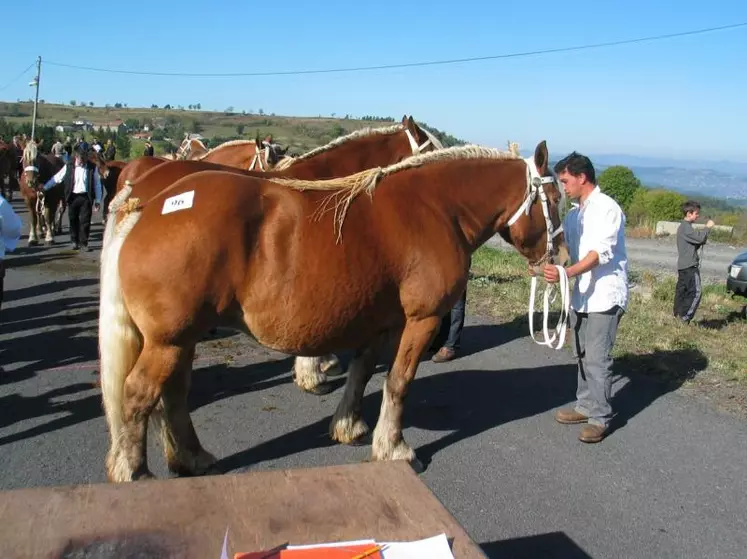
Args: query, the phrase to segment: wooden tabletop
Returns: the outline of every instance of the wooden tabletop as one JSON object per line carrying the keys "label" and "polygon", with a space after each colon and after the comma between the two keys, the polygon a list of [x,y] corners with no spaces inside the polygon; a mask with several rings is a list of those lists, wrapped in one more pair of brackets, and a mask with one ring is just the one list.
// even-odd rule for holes
{"label": "wooden tabletop", "polygon": [[253,472],[231,475],[144,481],[121,484],[104,484],[24,489],[0,492],[0,555],[4,558],[68,558],[139,557],[219,559],[227,530],[229,558],[235,553],[270,549],[283,543],[298,544],[371,538],[380,541],[409,541],[446,533],[456,558],[485,558],[481,550],[404,461],[366,463],[320,468]]}

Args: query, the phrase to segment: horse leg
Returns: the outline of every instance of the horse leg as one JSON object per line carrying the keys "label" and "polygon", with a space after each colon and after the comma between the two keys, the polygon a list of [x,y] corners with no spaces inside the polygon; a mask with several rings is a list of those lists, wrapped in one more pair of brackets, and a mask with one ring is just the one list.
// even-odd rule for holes
{"label": "horse leg", "polygon": [[370,346],[357,351],[348,368],[348,375],[343,396],[332,419],[330,426],[330,435],[332,439],[343,444],[350,444],[360,439],[369,432],[369,428],[361,416],[361,405],[365,388],[375,370],[376,362],[376,355],[375,346]]}
{"label": "horse leg", "polygon": [[182,359],[179,369],[172,374],[164,383],[162,387],[161,400],[157,406],[151,418],[160,424],[161,438],[168,467],[171,472],[180,475],[198,475],[209,473],[216,461],[215,457],[202,448],[189,415],[188,396],[191,382],[192,362],[194,355],[194,348],[190,354]]}
{"label": "horse leg", "polygon": [[149,417],[161,398],[164,383],[179,370],[189,366],[189,358],[195,350],[174,346],[161,345],[147,339],[134,367],[125,380],[122,404],[122,427],[118,453],[112,457],[108,473],[111,480],[117,482],[135,480],[154,477],[147,467],[147,429]]}
{"label": "horse leg", "polygon": [[421,320],[408,320],[400,338],[393,365],[388,375],[383,389],[381,410],[373,435],[372,456],[373,460],[393,460],[402,459],[410,461],[416,468],[423,468],[418,463],[414,452],[405,441],[402,434],[402,418],[404,401],[410,384],[416,373],[420,358],[431,342],[441,322],[440,317],[429,317]]}
{"label": "horse leg", "polygon": [[54,243],[54,213],[52,208],[46,205],[45,205],[43,210],[44,214],[44,218],[46,225],[46,229],[45,244],[50,245]]}
{"label": "horse leg", "polygon": [[30,221],[30,226],[28,244],[29,246],[38,244],[37,227],[38,229],[38,218],[34,201],[26,205],[29,209]]}
{"label": "horse leg", "polygon": [[323,395],[331,392],[331,387],[326,384],[328,376],[339,376],[342,372],[339,360],[334,354],[331,354],[320,357],[296,357],[293,368],[293,378],[295,383],[301,390],[318,395]]}
{"label": "horse leg", "polygon": [[58,203],[55,214],[55,234],[62,235],[63,231],[63,217],[65,212],[66,206],[64,200]]}

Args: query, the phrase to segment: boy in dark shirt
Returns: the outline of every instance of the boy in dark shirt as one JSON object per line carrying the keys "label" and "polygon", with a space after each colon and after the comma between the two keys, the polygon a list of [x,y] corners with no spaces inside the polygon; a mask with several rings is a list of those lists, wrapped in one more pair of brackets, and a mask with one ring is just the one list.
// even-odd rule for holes
{"label": "boy in dark shirt", "polygon": [[697,232],[691,224],[699,218],[700,206],[698,202],[690,200],[681,205],[684,217],[677,231],[678,264],[678,279],[676,287],[673,312],[674,316],[688,323],[692,320],[701,300],[700,262],[699,249],[706,243],[709,232],[715,223],[709,219],[704,230]]}

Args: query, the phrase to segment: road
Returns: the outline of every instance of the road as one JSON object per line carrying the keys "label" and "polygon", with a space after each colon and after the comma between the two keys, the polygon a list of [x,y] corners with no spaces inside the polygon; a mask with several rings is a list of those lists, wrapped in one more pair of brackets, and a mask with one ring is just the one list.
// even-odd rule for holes
{"label": "road", "polygon": [[[742,420],[716,411],[675,387],[641,377],[619,378],[615,383],[616,430],[600,445],[585,445],[576,439],[578,426],[561,426],[552,419],[552,411],[574,400],[575,372],[569,353],[538,347],[527,338],[525,322],[498,325],[471,315],[466,324],[461,358],[443,365],[423,362],[406,401],[405,436],[428,466],[421,478],[491,557],[598,558],[618,557],[659,558],[743,557],[747,544],[747,426]],[[98,390],[93,383],[97,366],[97,252],[77,255],[63,246],[21,250],[9,256],[0,337],[0,489],[103,482],[107,434]],[[221,332],[218,338],[199,344],[190,401],[195,427],[205,446],[219,457],[221,469],[231,475],[245,471],[359,462],[367,458],[370,448],[333,445],[326,433],[342,389],[323,397],[301,394],[290,381],[288,355],[251,349],[241,336]],[[372,427],[380,405],[384,371],[381,367],[366,390],[363,415]],[[149,456],[155,475],[167,476],[160,449],[151,436]],[[93,247],[98,248],[102,228],[95,226]],[[661,359],[681,359],[676,351]]]}
{"label": "road", "polygon": [[[632,268],[659,271],[668,271],[676,274],[677,252],[675,238],[671,237],[658,239],[644,239],[627,237],[626,246],[629,262]],[[725,281],[728,267],[735,256],[747,250],[747,247],[736,246],[720,243],[710,243],[704,247],[701,264],[701,276],[717,281]],[[512,248],[499,237],[495,236],[488,241],[489,245],[498,248]]]}

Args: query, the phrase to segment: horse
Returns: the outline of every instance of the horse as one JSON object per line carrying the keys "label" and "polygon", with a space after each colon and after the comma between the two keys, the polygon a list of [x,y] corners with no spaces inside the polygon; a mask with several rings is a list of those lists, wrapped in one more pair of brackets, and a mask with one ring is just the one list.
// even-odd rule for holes
{"label": "horse", "polygon": [[46,191],[42,191],[41,187],[61,169],[65,164],[61,159],[50,154],[44,155],[38,153],[38,149],[34,141],[29,141],[24,149],[22,158],[23,170],[20,181],[20,191],[25,201],[31,220],[28,245],[36,245],[40,236],[45,233],[45,244],[52,244],[54,240],[55,231],[61,231],[64,199],[64,188],[62,184],[58,184]]}
{"label": "horse", "polygon": [[[235,172],[259,176],[292,177],[302,179],[328,179],[352,174],[369,168],[393,164],[411,155],[424,153],[443,147],[437,139],[416,124],[412,116],[403,115],[401,124],[378,128],[366,128],[338,138],[305,154],[295,158],[286,158],[269,173],[244,172],[236,168]],[[202,170],[219,170],[220,166],[201,160],[160,165],[148,171],[132,184],[124,195],[119,195],[118,205],[131,195],[143,202],[151,198],[167,186],[190,173]],[[334,354],[318,357],[296,357],[293,369],[293,380],[302,391],[318,395],[328,394],[333,388],[327,381],[327,377],[342,374],[338,359]],[[102,250],[102,260],[111,237],[112,223],[105,228]],[[127,182],[120,179],[118,186]]]}
{"label": "horse", "polygon": [[140,206],[134,199],[114,210],[123,213],[101,265],[99,337],[102,393],[110,443],[105,462],[108,481],[115,482],[152,478],[145,451],[149,419],[159,423],[168,468],[177,474],[200,475],[214,470],[215,457],[202,447],[189,415],[188,396],[195,345],[209,328],[221,324],[242,330],[260,345],[290,354],[312,356],[345,349],[354,350],[344,392],[330,425],[330,436],[340,443],[356,442],[369,430],[360,415],[364,390],[375,369],[377,350],[391,338],[396,353],[384,387],[379,418],[373,433],[371,455],[374,460],[405,459],[417,466],[416,455],[402,437],[404,399],[422,356],[434,337],[444,316],[466,287],[470,255],[497,232],[529,261],[536,274],[545,262],[564,263],[568,256],[558,211],[563,197],[549,166],[548,148],[543,140],[530,158],[470,144],[416,155],[388,167],[370,169],[348,177],[318,181],[249,176],[214,170],[189,174]]}
{"label": "horse", "polygon": [[209,151],[207,147],[198,139],[185,137],[185,138],[178,149],[175,155],[175,160],[190,159],[194,159],[199,158]]}
{"label": "horse", "polygon": [[156,156],[141,156],[129,162],[120,170],[116,180],[116,188],[111,192],[119,192],[124,186],[127,181],[131,181],[149,170],[169,161],[165,158]]}
{"label": "horse", "polygon": [[[15,146],[4,142],[0,142],[0,193],[8,202],[12,202],[14,186],[18,189],[18,161]],[[7,181],[7,192],[6,189],[6,179]]]}
{"label": "horse", "polygon": [[268,146],[263,146],[259,138],[252,140],[234,140],[225,142],[198,156],[194,156],[189,159],[200,161],[217,163],[248,170],[265,171],[271,170],[282,158],[288,149],[272,149]]}

